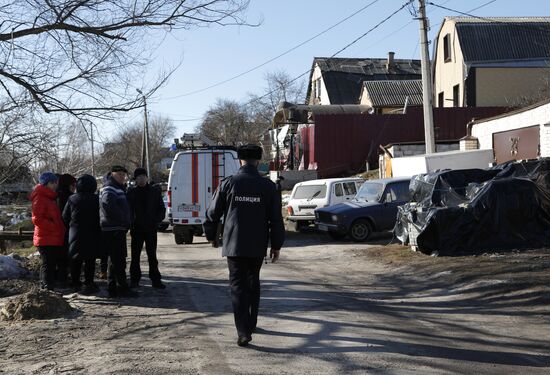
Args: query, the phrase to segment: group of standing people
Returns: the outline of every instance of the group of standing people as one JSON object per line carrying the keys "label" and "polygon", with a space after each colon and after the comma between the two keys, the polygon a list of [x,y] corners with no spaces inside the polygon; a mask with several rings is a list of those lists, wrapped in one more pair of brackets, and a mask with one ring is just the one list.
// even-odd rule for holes
{"label": "group of standing people", "polygon": [[[41,286],[46,289],[71,287],[82,294],[92,294],[100,290],[94,281],[96,265],[96,259],[101,259],[101,273],[107,272],[109,297],[134,296],[135,292],[130,287],[138,288],[141,277],[140,257],[144,242],[149,262],[149,276],[154,288],[166,288],[161,279],[156,255],[157,239],[157,226],[164,218],[165,210],[161,189],[149,184],[146,170],[138,167],[134,173],[135,186],[127,188],[128,172],[123,166],[113,166],[108,174],[104,177],[102,189],[98,192],[96,179],[90,175],[83,175],[77,179],[69,175],[57,175],[51,172],[45,172],[40,175],[39,182],[31,194],[32,206],[32,218],[34,226],[34,243],[40,254],[42,262],[40,273]],[[129,229],[131,234],[131,253],[130,284],[128,284],[126,273],[127,244],[126,236]],[[84,267],[84,284],[80,279]],[[67,275],[70,268],[70,285]]]}
{"label": "group of standing people", "polygon": [[[84,265],[84,292],[93,293],[99,289],[94,282],[96,258],[102,258],[102,271],[106,260],[98,250],[103,249],[108,257],[108,291],[110,296],[130,296],[136,293],[130,289],[138,287],[141,278],[140,255],[145,243],[149,264],[149,275],[153,287],[164,289],[156,255],[157,237],[157,226],[164,219],[165,209],[160,190],[149,185],[146,171],[141,167],[134,171],[135,186],[126,191],[127,169],[115,165],[104,178],[103,187],[98,196],[96,179],[86,174],[74,182],[74,188],[70,185],[68,199],[63,192],[57,193],[60,178],[49,171],[42,174],[32,194],[33,222],[35,226],[34,241],[42,258],[41,281],[44,288],[53,289],[56,273],[63,279],[63,258],[67,253],[71,266],[72,285],[79,290],[82,286],[80,281],[81,271]],[[247,346],[258,329],[257,324],[260,300],[260,272],[269,245],[272,262],[277,261],[286,236],[282,214],[280,191],[274,183],[260,175],[257,168],[262,157],[262,149],[255,145],[240,146],[237,154],[243,165],[237,173],[224,179],[216,191],[206,213],[206,220],[203,225],[207,240],[217,244],[219,235],[223,232],[223,256],[227,257],[233,311],[239,346]],[[127,235],[129,229],[131,237],[130,285],[126,279]]]}

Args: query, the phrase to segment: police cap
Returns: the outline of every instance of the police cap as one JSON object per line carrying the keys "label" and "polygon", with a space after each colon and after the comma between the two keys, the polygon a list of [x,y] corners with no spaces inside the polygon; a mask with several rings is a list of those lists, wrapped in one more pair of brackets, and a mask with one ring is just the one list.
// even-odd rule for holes
{"label": "police cap", "polygon": [[242,160],[261,160],[262,158],[262,148],[256,145],[252,144],[247,144],[249,145],[244,145],[239,147],[237,151],[238,155],[238,158]]}

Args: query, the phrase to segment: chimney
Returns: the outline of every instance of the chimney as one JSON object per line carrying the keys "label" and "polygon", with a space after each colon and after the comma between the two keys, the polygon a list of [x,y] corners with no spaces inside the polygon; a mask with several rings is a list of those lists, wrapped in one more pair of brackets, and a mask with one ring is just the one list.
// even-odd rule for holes
{"label": "chimney", "polygon": [[393,68],[395,67],[394,57],[395,53],[396,52],[388,52],[388,55],[386,67],[388,71]]}

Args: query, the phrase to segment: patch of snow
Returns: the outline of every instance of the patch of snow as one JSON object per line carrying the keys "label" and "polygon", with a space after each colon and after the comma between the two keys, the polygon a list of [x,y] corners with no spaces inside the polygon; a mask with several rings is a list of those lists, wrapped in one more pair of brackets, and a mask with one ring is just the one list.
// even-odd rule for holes
{"label": "patch of snow", "polygon": [[0,279],[8,279],[19,278],[24,277],[28,275],[29,271],[21,265],[21,260],[15,259],[15,253],[7,256],[3,255],[0,255]]}

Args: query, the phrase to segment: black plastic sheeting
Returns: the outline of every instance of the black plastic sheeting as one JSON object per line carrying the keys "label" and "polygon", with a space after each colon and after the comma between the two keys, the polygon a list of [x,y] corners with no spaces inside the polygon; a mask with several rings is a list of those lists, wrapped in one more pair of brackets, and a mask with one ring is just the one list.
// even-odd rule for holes
{"label": "black plastic sheeting", "polygon": [[402,243],[414,245],[422,252],[427,254],[450,255],[473,254],[494,251],[550,246],[550,158],[520,162],[511,162],[497,166],[491,169],[447,170],[414,176],[410,184],[411,202],[399,208],[394,234]]}

